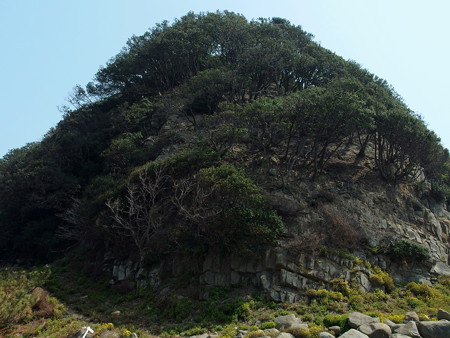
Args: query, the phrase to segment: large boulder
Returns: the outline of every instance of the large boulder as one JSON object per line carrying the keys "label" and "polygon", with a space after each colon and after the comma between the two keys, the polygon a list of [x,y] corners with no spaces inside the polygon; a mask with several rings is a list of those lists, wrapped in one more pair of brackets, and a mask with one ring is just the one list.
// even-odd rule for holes
{"label": "large boulder", "polygon": [[450,337],[450,321],[443,320],[441,321],[424,321],[419,323],[418,328],[419,332],[423,338],[437,338]]}
{"label": "large boulder", "polygon": [[392,328],[394,333],[396,333],[408,336],[412,338],[421,338],[421,337],[418,330],[416,322],[412,321],[409,322],[405,324],[403,324],[397,325],[396,327]]}
{"label": "large boulder", "polygon": [[380,322],[379,318],[376,318],[368,316],[358,312],[353,312],[349,314],[349,324],[352,328],[356,329],[362,325],[367,324],[378,323]]}
{"label": "large boulder", "polygon": [[386,324],[382,323],[373,323],[369,324],[364,324],[359,327],[358,330],[371,338],[389,338],[392,332],[390,327]]}
{"label": "large boulder", "polygon": [[346,332],[340,336],[338,337],[341,338],[369,338],[368,336],[361,332],[354,329],[350,329],[350,330]]}
{"label": "large boulder", "polygon": [[[288,315],[275,317],[274,321],[276,324],[276,328],[281,330],[285,330],[292,327],[304,327],[304,325],[306,325],[305,328],[307,328],[307,325],[301,322],[303,321],[302,320],[294,315],[295,314],[292,314]],[[302,326],[297,325],[302,324]]]}

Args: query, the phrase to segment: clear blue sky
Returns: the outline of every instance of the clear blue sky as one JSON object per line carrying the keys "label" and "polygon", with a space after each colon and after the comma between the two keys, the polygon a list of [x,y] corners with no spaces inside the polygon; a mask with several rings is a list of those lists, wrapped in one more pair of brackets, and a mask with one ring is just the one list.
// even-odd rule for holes
{"label": "clear blue sky", "polygon": [[448,100],[450,93],[449,41],[450,25],[450,1],[444,0],[299,0],[257,1],[251,0],[203,1],[100,0],[0,0],[0,39],[2,46],[0,54],[0,158],[10,149],[20,147],[29,142],[39,141],[45,133],[62,118],[57,106],[66,104],[65,100],[75,85],[84,85],[92,79],[98,68],[119,52],[130,36],[142,34],[156,23],[180,17],[191,10],[195,12],[205,11],[228,10],[243,14],[249,19],[261,17],[284,17],[314,35],[317,42],[347,59],[354,60],[373,73],[387,80],[403,98],[411,109],[421,114],[429,125],[441,138],[445,147],[450,148],[450,111]]}

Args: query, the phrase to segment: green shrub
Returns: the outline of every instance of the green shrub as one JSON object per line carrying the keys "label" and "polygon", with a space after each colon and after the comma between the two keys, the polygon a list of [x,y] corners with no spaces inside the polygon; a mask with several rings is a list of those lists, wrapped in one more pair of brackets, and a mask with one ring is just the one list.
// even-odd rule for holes
{"label": "green shrub", "polygon": [[262,323],[260,328],[263,330],[268,329],[274,328],[276,327],[276,323],[272,321],[267,321]]}
{"label": "green shrub", "polygon": [[386,290],[386,291],[390,292],[391,291],[395,288],[395,284],[393,279],[390,275],[390,274],[382,270],[379,267],[375,266],[373,268],[373,272],[369,277],[370,281],[376,285],[374,286],[384,286]]}
{"label": "green shrub", "polygon": [[352,291],[350,287],[348,282],[341,279],[334,279],[330,281],[330,282],[332,286],[332,290],[335,291],[339,292],[346,297],[350,296],[350,295]]}
{"label": "green shrub", "polygon": [[197,326],[195,327],[194,327],[182,332],[181,335],[184,336],[191,336],[200,335],[206,332],[208,330],[202,327]]}
{"label": "green shrub", "polygon": [[290,333],[292,335],[296,338],[311,338],[311,336],[309,330],[310,329],[304,328],[293,327],[286,330],[286,332]]}
{"label": "green shrub", "polygon": [[298,328],[294,327],[288,329],[285,331],[291,334],[296,338],[314,338],[319,337],[320,332],[324,331],[326,329],[323,327],[318,325],[312,324],[310,324],[309,328]]}
{"label": "green shrub", "polygon": [[192,302],[190,299],[176,295],[172,295],[163,302],[162,307],[162,314],[169,319],[173,320],[180,321],[186,318],[190,315],[192,308]]}
{"label": "green shrub", "polygon": [[334,291],[330,291],[325,289],[321,289],[317,290],[311,289],[306,292],[306,295],[312,298],[314,298],[318,299],[322,302],[324,303],[328,301],[329,300],[339,301],[343,301],[344,297],[341,292]]}
{"label": "green shrub", "polygon": [[393,242],[382,248],[382,252],[388,255],[396,260],[400,260],[404,259],[409,260],[424,262],[430,260],[430,254],[427,248],[415,242],[407,240],[399,240],[394,242]]}
{"label": "green shrub", "polygon": [[404,322],[405,316],[406,315],[391,314],[387,314],[385,317],[385,319],[388,319],[392,321],[397,324],[402,324]]}
{"label": "green shrub", "polygon": [[421,299],[431,299],[437,297],[438,293],[435,289],[427,285],[422,283],[411,282],[406,285],[406,289],[412,293],[417,297]]}
{"label": "green shrub", "polygon": [[334,326],[339,326],[342,330],[346,329],[349,325],[348,324],[348,314],[341,314],[343,315],[337,314],[329,314],[324,317],[323,321],[323,325],[327,327]]}

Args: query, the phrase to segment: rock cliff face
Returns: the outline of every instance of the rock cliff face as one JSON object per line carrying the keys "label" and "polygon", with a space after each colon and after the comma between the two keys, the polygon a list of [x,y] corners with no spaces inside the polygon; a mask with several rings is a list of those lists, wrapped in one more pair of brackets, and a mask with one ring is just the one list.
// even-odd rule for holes
{"label": "rock cliff face", "polygon": [[[306,290],[329,288],[337,280],[355,283],[363,290],[369,291],[375,287],[386,287],[376,275],[381,270],[373,270],[376,266],[390,273],[395,281],[401,283],[412,281],[430,283],[439,275],[450,275],[449,256],[450,213],[442,206],[427,198],[411,185],[390,186],[378,180],[368,165],[331,171],[333,175],[308,183],[303,182],[285,189],[273,188],[269,195],[273,206],[283,216],[288,229],[276,247],[270,248],[262,255],[250,258],[237,255],[223,255],[214,249],[204,256],[195,258],[171,257],[150,268],[139,267],[136,263],[115,261],[107,266],[113,277],[112,284],[128,279],[138,286],[149,284],[155,287],[163,287],[167,279],[176,278],[188,272],[195,276],[194,281],[202,285],[217,286],[250,285],[262,290],[274,300],[293,302],[303,295]],[[414,249],[423,249],[429,257],[421,257],[415,252],[394,250],[396,243],[410,243]],[[277,180],[276,171],[266,176]]]}

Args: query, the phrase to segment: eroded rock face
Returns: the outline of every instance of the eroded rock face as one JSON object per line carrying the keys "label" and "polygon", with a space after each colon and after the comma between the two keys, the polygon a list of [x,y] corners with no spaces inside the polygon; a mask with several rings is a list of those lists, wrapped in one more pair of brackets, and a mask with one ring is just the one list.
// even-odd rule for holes
{"label": "eroded rock face", "polygon": [[[273,300],[281,302],[297,302],[306,290],[329,288],[331,280],[356,281],[362,291],[369,292],[381,285],[375,285],[369,276],[373,273],[362,264],[355,261],[355,256],[389,272],[397,283],[406,283],[412,281],[430,284],[430,281],[438,275],[450,275],[450,268],[447,264],[448,260],[449,245],[443,239],[450,235],[450,213],[444,208],[439,208],[439,214],[435,214],[415,197],[404,192],[398,187],[369,186],[365,183],[355,181],[349,186],[344,182],[329,182],[315,185],[303,183],[306,196],[328,185],[328,189],[335,197],[334,205],[339,205],[343,212],[357,224],[364,224],[364,228],[360,230],[368,242],[375,247],[381,245],[385,239],[411,240],[427,248],[431,257],[431,262],[425,263],[410,262],[406,264],[400,259],[385,255],[373,253],[366,247],[352,253],[353,257],[331,250],[326,256],[312,255],[301,250],[304,243],[295,242],[294,230],[290,232],[280,240],[278,246],[269,249],[263,254],[256,258],[243,257],[238,255],[225,256],[213,249],[199,260],[197,273],[200,284],[213,286],[250,285],[265,291]],[[121,262],[115,261],[109,269],[113,276],[111,284],[117,284],[123,280],[133,281],[136,287],[147,285],[157,288],[162,285],[167,277],[172,278],[179,276],[188,264],[176,257],[171,257],[158,265],[145,269],[130,261]],[[291,228],[300,231],[305,224],[314,224],[323,220],[318,207],[312,207],[305,203],[306,197],[297,197],[281,192],[274,192],[271,199],[274,207],[283,215],[289,218]],[[408,198],[421,206],[415,209],[411,208]],[[336,245],[341,244],[342,238],[335,238]]]}

